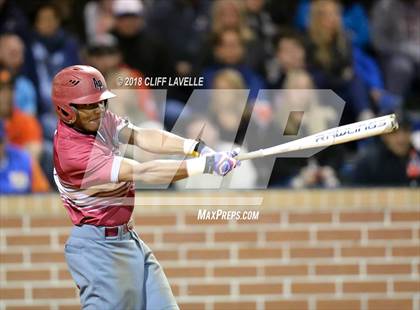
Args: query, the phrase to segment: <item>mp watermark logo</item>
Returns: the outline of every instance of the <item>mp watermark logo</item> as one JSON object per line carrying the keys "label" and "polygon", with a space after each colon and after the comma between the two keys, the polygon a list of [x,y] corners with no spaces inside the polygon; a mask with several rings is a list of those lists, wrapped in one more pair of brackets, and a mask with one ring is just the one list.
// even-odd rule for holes
{"label": "mp watermark logo", "polygon": [[[167,90],[163,89],[152,90],[148,89],[112,89],[118,97],[110,99],[109,109],[122,117],[125,117],[136,126],[163,129],[164,122],[172,133],[191,139],[201,138],[211,147],[217,151],[229,151],[239,146],[243,153],[270,147],[299,139],[338,126],[346,103],[331,90],[305,89],[281,89],[259,90],[258,94],[254,94],[248,89],[195,89],[184,106],[178,104],[172,100],[166,100]],[[141,194],[136,204],[148,205],[152,204],[169,205],[245,206],[262,204],[262,195],[257,195],[244,197],[238,189],[252,190],[257,189],[267,189],[276,158],[282,157],[293,158],[309,158],[326,147],[318,147],[260,158],[256,160],[246,160],[225,177],[210,175],[195,176],[170,184],[151,185],[136,183],[136,189],[163,189],[174,188],[178,191],[171,197],[142,200]],[[185,159],[185,157],[165,156],[152,154],[128,145],[119,144],[120,156],[126,156],[141,162],[158,159]],[[147,104],[151,102],[158,106],[162,116],[159,121],[147,121]],[[194,194],[194,199],[190,202],[189,190],[218,190],[217,195],[209,195],[201,198]],[[92,169],[97,163],[92,159]],[[133,113],[134,106],[138,111]],[[221,197],[220,192],[227,194]],[[138,104],[142,99],[144,104]],[[164,145],[166,141],[159,141]],[[86,171],[90,171],[89,164]]]}

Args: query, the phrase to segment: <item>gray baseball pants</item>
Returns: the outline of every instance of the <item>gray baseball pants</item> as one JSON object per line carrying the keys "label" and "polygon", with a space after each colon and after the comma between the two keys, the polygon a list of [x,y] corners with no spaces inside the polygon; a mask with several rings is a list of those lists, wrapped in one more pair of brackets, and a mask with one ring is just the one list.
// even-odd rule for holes
{"label": "gray baseball pants", "polygon": [[89,225],[73,226],[71,234],[65,246],[65,256],[70,272],[80,291],[80,302],[83,310],[179,310],[166,277],[160,265],[149,247],[142,241],[134,230],[123,229],[123,226],[118,226],[117,236],[105,237],[105,227],[100,227]]}

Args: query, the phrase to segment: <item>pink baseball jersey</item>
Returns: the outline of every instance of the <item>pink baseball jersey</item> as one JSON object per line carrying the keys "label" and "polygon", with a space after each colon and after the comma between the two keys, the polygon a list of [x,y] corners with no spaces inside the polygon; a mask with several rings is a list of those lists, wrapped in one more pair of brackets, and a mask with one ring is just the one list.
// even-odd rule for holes
{"label": "pink baseball jersey", "polygon": [[97,226],[115,226],[129,222],[134,206],[134,182],[118,182],[118,175],[122,159],[119,150],[118,133],[124,128],[130,125],[129,121],[115,115],[108,110],[103,117],[100,128],[96,135],[79,132],[60,120],[54,138],[54,178],[64,205],[67,210],[72,221],[76,225],[89,224]]}

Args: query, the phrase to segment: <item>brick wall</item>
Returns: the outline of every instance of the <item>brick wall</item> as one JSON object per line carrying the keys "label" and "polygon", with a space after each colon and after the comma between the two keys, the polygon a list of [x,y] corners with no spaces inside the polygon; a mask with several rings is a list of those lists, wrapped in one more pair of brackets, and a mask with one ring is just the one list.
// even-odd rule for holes
{"label": "brick wall", "polygon": [[[308,191],[284,191],[176,194],[172,192],[140,193],[136,208],[135,217],[137,231],[152,248],[164,267],[181,308],[195,310],[253,309],[258,310],[298,309],[319,310],[334,309],[420,310],[420,193],[410,189],[371,189],[366,190]],[[24,197],[0,197],[0,310],[33,309],[69,310],[79,309],[76,289],[67,271],[63,253],[63,245],[68,235],[71,225],[57,195]],[[260,210],[259,221],[197,221],[197,208],[212,210]]]}

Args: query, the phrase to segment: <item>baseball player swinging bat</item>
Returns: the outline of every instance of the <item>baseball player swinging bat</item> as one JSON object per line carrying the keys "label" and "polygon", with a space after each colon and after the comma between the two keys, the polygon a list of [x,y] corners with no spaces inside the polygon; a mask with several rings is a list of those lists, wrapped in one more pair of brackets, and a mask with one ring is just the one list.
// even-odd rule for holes
{"label": "baseball player swinging bat", "polygon": [[[237,166],[236,152],[217,152],[199,141],[184,138],[163,130],[140,128],[107,109],[109,99],[117,96],[108,89],[104,76],[94,67],[83,65],[75,65],[63,69],[56,74],[53,80],[51,97],[59,120],[54,137],[54,178],[62,200],[71,220],[74,225],[64,248],[67,265],[74,281],[79,288],[81,309],[153,310],[157,309],[180,310],[161,266],[151,250],[136,231],[131,220],[135,202],[135,181],[140,180],[149,184],[166,184],[195,175],[209,174],[223,176],[227,174]],[[164,159],[141,162],[125,157],[119,150],[119,145],[129,144],[153,153],[196,157],[183,160]]]}
{"label": "baseball player swinging bat", "polygon": [[244,160],[260,158],[262,157],[301,150],[322,147],[327,147],[333,145],[340,144],[365,138],[392,132],[398,128],[398,123],[395,114],[390,114],[380,117],[374,118],[337,127],[326,130],[306,137],[275,146],[247,153],[239,154],[237,157],[238,160]]}

